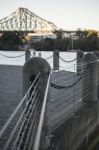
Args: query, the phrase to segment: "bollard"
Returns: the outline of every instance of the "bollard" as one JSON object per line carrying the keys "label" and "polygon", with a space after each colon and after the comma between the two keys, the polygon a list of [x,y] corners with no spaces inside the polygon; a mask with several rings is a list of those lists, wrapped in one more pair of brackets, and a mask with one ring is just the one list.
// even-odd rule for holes
{"label": "bollard", "polygon": [[33,57],[37,56],[36,55],[36,52],[34,50],[33,52]]}
{"label": "bollard", "polygon": [[96,56],[98,60],[97,63],[97,99],[99,99],[99,51],[94,51],[94,53]]}
{"label": "bollard", "polygon": [[53,69],[55,70],[59,70],[59,50],[54,50],[53,53]]}
{"label": "bollard", "polygon": [[42,58],[41,57],[41,53],[38,53],[38,57]]}
{"label": "bollard", "polygon": [[30,51],[29,50],[25,50],[25,61],[28,61],[30,58]]}
{"label": "bollard", "polygon": [[77,75],[79,75],[80,74],[82,70],[81,65],[81,61],[84,55],[84,52],[80,50],[78,50],[77,53]]}
{"label": "bollard", "polygon": [[88,102],[93,102],[97,101],[97,78],[96,80],[97,74],[97,59],[95,55],[96,54],[90,53],[88,53],[84,55],[82,59],[82,69],[83,75],[82,90],[82,97],[83,101]]}
{"label": "bollard", "polygon": [[[45,91],[48,78],[49,74],[51,70],[51,68],[49,64],[45,59],[37,57],[33,57],[35,58],[32,58],[24,64],[23,71],[23,96],[29,88],[30,86],[31,81],[33,82],[38,73],[40,73],[39,80],[39,84],[38,88],[39,92],[38,91],[39,97],[38,101],[41,101],[41,103],[44,99]],[[41,146],[40,146],[43,150],[48,148],[50,144],[50,131],[48,122],[49,118],[48,113],[48,108],[46,103],[46,110],[44,118],[43,123],[42,135],[39,136],[42,136],[41,141]],[[41,134],[41,132],[39,132],[37,133]],[[34,129],[36,130],[35,126]],[[40,110],[39,110],[37,111],[42,111]],[[35,140],[33,139],[32,139],[30,140]],[[29,147],[29,145],[26,146]],[[41,128],[41,123],[40,126]]]}

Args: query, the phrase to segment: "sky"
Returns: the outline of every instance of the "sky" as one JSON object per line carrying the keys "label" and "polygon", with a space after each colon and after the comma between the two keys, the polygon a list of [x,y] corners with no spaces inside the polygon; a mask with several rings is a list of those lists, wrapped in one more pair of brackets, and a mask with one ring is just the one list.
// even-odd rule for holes
{"label": "sky", "polygon": [[47,20],[52,22],[59,28],[66,30],[75,30],[79,28],[83,30],[84,29],[92,29],[99,30],[99,0],[0,0],[0,19],[4,18],[5,17],[14,11],[16,11],[19,7],[23,7],[28,9],[39,16]]}

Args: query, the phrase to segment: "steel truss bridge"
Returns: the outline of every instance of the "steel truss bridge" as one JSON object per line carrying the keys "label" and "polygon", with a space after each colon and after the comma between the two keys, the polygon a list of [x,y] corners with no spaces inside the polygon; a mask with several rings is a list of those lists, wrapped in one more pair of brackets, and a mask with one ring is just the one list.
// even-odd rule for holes
{"label": "steel truss bridge", "polygon": [[53,23],[46,20],[38,16],[32,12],[25,8],[19,8],[18,10],[14,12],[10,15],[0,20],[0,32],[11,31],[27,32],[42,33],[54,33],[52,32],[59,29],[53,24]]}

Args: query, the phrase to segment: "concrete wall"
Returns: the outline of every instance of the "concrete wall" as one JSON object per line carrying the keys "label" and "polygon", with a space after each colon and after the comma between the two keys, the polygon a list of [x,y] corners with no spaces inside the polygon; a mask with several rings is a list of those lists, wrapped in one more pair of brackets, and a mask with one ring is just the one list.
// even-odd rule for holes
{"label": "concrete wall", "polygon": [[3,65],[0,65],[0,129],[2,126],[6,121],[14,110],[21,99],[22,97],[22,73],[23,67],[21,66],[4,65]]}
{"label": "concrete wall", "polygon": [[[99,115],[99,104],[97,103],[95,104],[83,104],[82,108],[75,113],[75,116],[71,116],[67,121],[54,132],[54,134],[53,138],[57,144],[57,150],[77,150],[78,147],[82,142],[83,144],[83,147],[82,150],[88,150],[88,143],[90,139],[90,136],[98,125],[99,125],[98,119]],[[84,144],[83,142],[85,140]],[[81,150],[80,148],[79,150]]]}

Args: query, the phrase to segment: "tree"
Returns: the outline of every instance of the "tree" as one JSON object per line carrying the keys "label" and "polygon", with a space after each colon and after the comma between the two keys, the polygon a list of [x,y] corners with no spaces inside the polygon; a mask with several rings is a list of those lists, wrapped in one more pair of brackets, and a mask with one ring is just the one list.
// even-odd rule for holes
{"label": "tree", "polygon": [[0,48],[4,49],[9,50],[12,48],[13,49],[17,49],[19,45],[22,45],[23,43],[22,38],[22,34],[21,36],[19,32],[4,32],[0,38]]}
{"label": "tree", "polygon": [[64,31],[62,29],[54,31],[54,34],[56,34],[58,40],[59,39],[63,39]]}

